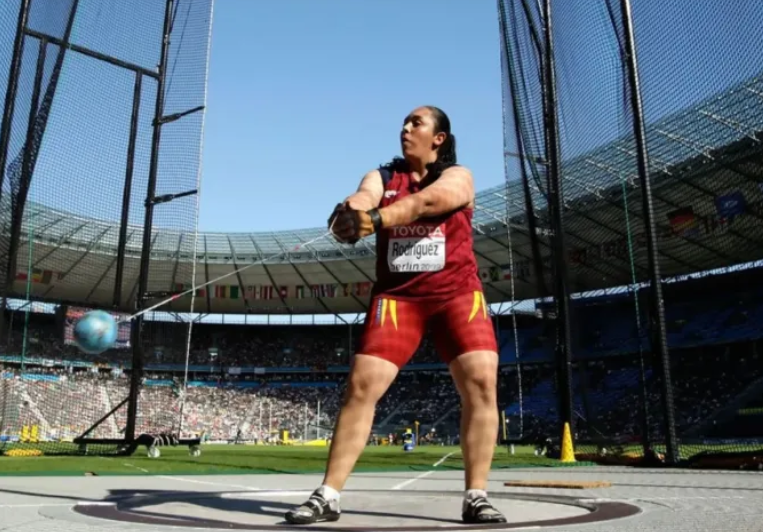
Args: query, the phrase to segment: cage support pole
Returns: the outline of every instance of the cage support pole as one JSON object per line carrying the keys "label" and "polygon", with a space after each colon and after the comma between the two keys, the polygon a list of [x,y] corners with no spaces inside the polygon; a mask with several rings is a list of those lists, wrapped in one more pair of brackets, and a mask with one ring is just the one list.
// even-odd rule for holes
{"label": "cage support pole", "polygon": [[[159,159],[159,149],[161,137],[161,129],[163,121],[165,86],[174,0],[166,0],[162,42],[158,71],[152,141],[144,218],[142,246],[139,271],[138,288],[136,296],[136,311],[146,308],[146,297],[148,290],[148,282],[152,237],[151,239]],[[143,329],[144,315],[139,315],[132,323],[131,337],[133,351],[130,390],[128,405],[128,415],[125,433],[125,438],[129,443],[135,440],[136,423],[139,394],[144,371],[145,354],[143,348]]]}
{"label": "cage support pole", "polygon": [[563,214],[563,199],[557,108],[558,104],[556,87],[551,0],[545,0],[544,5],[545,60],[544,65],[546,132],[548,160],[549,204],[553,237],[554,293],[556,301],[556,337],[555,356],[557,368],[560,419],[564,438],[565,428],[569,429],[569,434],[573,434],[572,381],[571,365],[572,357],[572,349],[570,325],[569,294],[566,261],[566,251]]}
{"label": "cage support pole", "polygon": [[625,41],[624,47],[636,150],[637,167],[642,195],[642,206],[646,238],[650,285],[650,330],[652,338],[652,349],[657,355],[661,380],[666,450],[665,462],[675,465],[680,460],[676,434],[674,406],[669,353],[665,320],[665,313],[658,256],[657,234],[648,167],[648,155],[642,102],[632,13],[630,0],[620,0]]}
{"label": "cage support pole", "polygon": [[113,306],[118,309],[122,304],[122,290],[124,271],[124,266],[131,195],[134,171],[134,164],[139,118],[142,83],[142,74],[138,71],[135,76],[132,112],[131,116],[125,176],[118,245],[117,250],[116,271],[113,296]]}
{"label": "cage support pole", "polygon": [[24,47],[24,36],[31,0],[22,0],[20,4],[17,25],[8,77],[3,113],[2,123],[0,129],[0,198],[2,198],[2,186],[4,182],[7,158],[10,142],[11,130],[15,109],[15,105]]}

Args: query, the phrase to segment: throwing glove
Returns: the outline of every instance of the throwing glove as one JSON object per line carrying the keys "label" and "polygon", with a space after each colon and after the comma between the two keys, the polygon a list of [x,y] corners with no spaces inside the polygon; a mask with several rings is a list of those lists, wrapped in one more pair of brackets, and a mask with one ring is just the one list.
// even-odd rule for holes
{"label": "throwing glove", "polygon": [[346,243],[355,243],[361,239],[375,233],[375,228],[371,216],[364,211],[352,209],[347,206],[335,214],[333,225],[333,233],[338,241]]}

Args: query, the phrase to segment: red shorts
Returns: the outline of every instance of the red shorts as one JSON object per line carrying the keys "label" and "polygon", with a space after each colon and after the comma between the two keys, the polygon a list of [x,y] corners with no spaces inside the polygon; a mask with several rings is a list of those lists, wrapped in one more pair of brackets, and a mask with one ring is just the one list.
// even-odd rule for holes
{"label": "red shorts", "polygon": [[414,356],[428,328],[432,333],[435,345],[442,360],[447,364],[463,353],[484,350],[497,352],[497,342],[490,314],[482,291],[470,291],[458,294],[449,300],[433,302],[399,300],[381,295],[373,299],[366,316],[364,330],[357,347],[356,353],[380,357],[393,363],[402,368]]}

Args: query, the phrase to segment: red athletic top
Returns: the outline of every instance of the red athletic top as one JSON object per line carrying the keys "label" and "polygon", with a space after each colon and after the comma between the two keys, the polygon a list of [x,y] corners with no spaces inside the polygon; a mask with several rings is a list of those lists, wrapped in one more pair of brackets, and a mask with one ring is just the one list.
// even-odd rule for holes
{"label": "red athletic top", "polygon": [[[377,280],[372,295],[382,294],[401,299],[444,299],[457,292],[483,290],[473,249],[472,217],[474,209],[462,208],[447,214],[430,218],[422,218],[409,225],[380,230],[376,236],[376,268]],[[421,190],[422,184],[412,179],[409,173],[392,172],[391,178],[386,184],[380,207],[384,207]]]}

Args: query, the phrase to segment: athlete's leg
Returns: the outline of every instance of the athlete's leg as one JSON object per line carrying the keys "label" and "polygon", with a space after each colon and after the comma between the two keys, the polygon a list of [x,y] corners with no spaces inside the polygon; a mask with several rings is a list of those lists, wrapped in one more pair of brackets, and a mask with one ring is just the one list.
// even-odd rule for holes
{"label": "athlete's leg", "polygon": [[286,514],[286,520],[297,525],[339,519],[339,495],[367,442],[372,427],[376,406],[397,375],[400,368],[408,362],[418,347],[425,331],[426,317],[418,304],[380,297],[372,301],[366,317],[365,328],[358,347],[358,354],[353,357],[346,390],[335,427],[323,484],[306,503]]}
{"label": "athlete's leg", "polygon": [[482,350],[468,352],[456,357],[450,364],[449,368],[461,398],[462,413],[460,422],[461,444],[465,468],[465,489],[486,490],[488,478],[498,434],[499,416],[497,402],[497,383],[498,357],[495,351]]}
{"label": "athlete's leg", "polygon": [[504,522],[505,518],[487,503],[487,483],[498,433],[497,377],[498,367],[497,343],[493,326],[482,292],[476,291],[459,295],[443,305],[437,312],[434,318],[435,341],[441,356],[448,365],[460,397],[462,410],[460,428],[461,445],[465,468],[465,482],[466,498],[463,509],[463,519],[469,522]]}
{"label": "athlete's leg", "polygon": [[399,369],[396,364],[380,357],[358,354],[353,359],[343,402],[335,425],[323,486],[328,486],[337,492],[341,492],[355,464],[365,447],[372,427],[376,405],[397,376]]}

